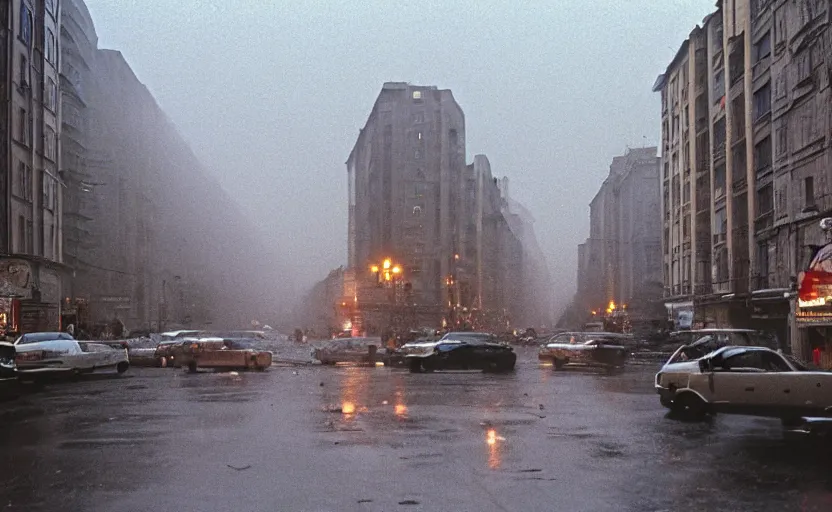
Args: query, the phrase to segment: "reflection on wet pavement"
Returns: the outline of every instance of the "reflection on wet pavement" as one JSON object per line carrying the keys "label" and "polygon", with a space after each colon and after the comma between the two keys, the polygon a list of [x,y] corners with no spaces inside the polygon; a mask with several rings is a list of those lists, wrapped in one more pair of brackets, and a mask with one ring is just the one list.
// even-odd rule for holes
{"label": "reflection on wet pavement", "polygon": [[627,511],[658,510],[830,510],[832,482],[829,442],[785,439],[777,420],[721,416],[705,424],[680,423],[667,418],[652,390],[652,367],[632,367],[622,374],[609,376],[590,372],[559,372],[526,359],[512,375],[492,375],[474,372],[414,374],[398,369],[349,367],[274,368],[264,373],[217,374],[208,372],[191,375],[171,369],[142,369],[124,378],[85,380],[51,388],[0,406],[0,485],[6,509],[31,511],[76,510],[126,511],[161,510],[396,510],[401,502],[417,502],[411,509],[468,511],[513,510]]}

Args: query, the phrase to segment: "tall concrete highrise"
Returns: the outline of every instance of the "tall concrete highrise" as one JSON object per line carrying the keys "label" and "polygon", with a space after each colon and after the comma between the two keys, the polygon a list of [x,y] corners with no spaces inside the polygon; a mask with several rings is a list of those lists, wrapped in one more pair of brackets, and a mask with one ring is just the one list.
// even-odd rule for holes
{"label": "tall concrete highrise", "polygon": [[412,286],[414,301],[422,305],[441,308],[448,298],[443,283],[448,275],[455,254],[459,253],[459,238],[455,228],[458,222],[458,204],[455,200],[460,189],[460,178],[465,167],[465,125],[464,114],[450,91],[404,83],[385,83],[368,119],[347,161],[350,197],[349,267],[362,268],[389,258],[402,264]]}
{"label": "tall concrete highrise", "polygon": [[[485,155],[478,155],[466,166],[465,116],[450,91],[398,82],[385,83],[346,163],[349,183],[348,268],[344,273],[346,285],[342,304],[353,308],[353,314],[369,332],[385,328],[377,324],[436,325],[442,320],[453,325],[469,322],[493,329],[505,329],[509,323],[529,316],[521,305],[519,290],[524,286],[526,256],[524,243],[535,237],[530,229],[526,241],[517,229],[525,224],[509,213],[508,200]],[[397,267],[397,275],[403,282],[405,292],[386,294],[376,291],[371,272],[388,259]]]}
{"label": "tall concrete highrise", "polygon": [[58,91],[60,42],[58,37],[61,17],[60,3],[54,0],[13,0],[0,3],[0,22],[2,29],[0,40],[0,68],[3,75],[0,114],[0,152],[4,171],[1,178],[3,207],[0,213],[0,327],[15,330],[58,329],[62,294],[61,278],[67,271],[62,262],[62,186],[59,174],[59,139],[61,130]]}

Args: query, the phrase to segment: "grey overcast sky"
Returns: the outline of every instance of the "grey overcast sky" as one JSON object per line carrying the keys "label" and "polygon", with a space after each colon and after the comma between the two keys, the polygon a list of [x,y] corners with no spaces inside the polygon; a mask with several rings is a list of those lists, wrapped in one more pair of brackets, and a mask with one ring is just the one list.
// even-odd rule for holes
{"label": "grey overcast sky", "polygon": [[476,154],[488,155],[495,175],[511,177],[512,195],[526,205],[536,218],[536,230],[554,275],[560,308],[575,290],[576,247],[588,234],[589,202],[605,177],[612,157],[632,147],[657,144],[660,130],[659,100],[650,87],[692,29],[714,8],[715,0],[622,0],[616,1],[556,0],[517,2],[483,0],[398,2],[333,0],[314,2],[195,0],[87,0],[103,48],[119,49],[208,168],[255,219],[265,235],[273,239],[275,265],[291,268],[295,286],[309,285],[346,260],[346,184],[345,161],[384,81],[402,81],[451,89],[466,115],[468,161]]}

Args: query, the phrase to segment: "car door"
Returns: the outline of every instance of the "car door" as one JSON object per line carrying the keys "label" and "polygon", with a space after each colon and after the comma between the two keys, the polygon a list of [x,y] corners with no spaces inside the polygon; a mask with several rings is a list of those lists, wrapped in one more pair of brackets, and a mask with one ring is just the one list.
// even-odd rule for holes
{"label": "car door", "polygon": [[777,402],[780,407],[783,416],[822,413],[827,407],[832,406],[832,373],[820,371],[802,371],[778,353],[768,352],[767,358],[772,368],[777,368],[780,378],[776,395]]}
{"label": "car door", "polygon": [[769,415],[778,405],[774,397],[778,391],[778,380],[777,372],[772,372],[767,361],[762,358],[763,351],[750,350],[732,354],[725,358],[715,367],[709,376],[710,382],[711,401],[717,411],[748,414]]}

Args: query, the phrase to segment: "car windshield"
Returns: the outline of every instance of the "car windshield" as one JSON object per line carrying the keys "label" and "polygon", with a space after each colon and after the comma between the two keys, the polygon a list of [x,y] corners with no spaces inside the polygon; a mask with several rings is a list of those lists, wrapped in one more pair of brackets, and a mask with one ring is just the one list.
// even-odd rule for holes
{"label": "car windshield", "polygon": [[22,335],[16,343],[21,345],[39,342],[58,340],[72,340],[74,339],[70,334],[62,332],[43,332],[39,333],[31,333]]}

